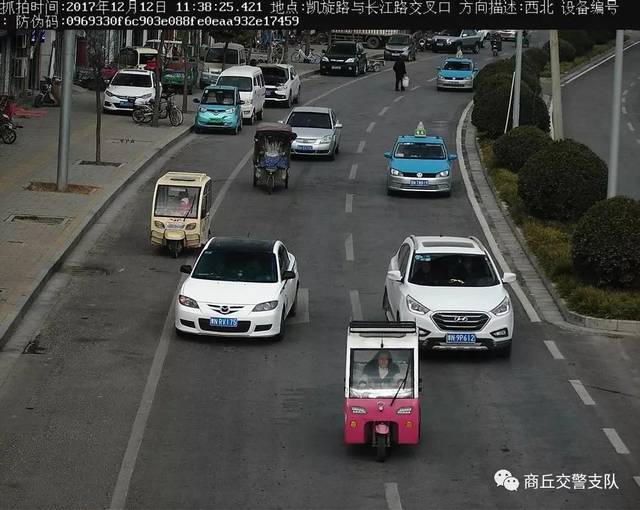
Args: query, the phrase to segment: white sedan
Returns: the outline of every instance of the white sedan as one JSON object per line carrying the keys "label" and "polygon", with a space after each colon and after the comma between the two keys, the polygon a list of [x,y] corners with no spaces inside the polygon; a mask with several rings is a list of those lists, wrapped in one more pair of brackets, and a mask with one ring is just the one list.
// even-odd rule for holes
{"label": "white sedan", "polygon": [[203,335],[253,337],[284,337],[286,317],[295,315],[299,277],[296,260],[281,241],[261,241],[257,240],[215,237],[208,241],[197,260],[194,267],[182,266],[180,271],[189,274],[182,285],[175,306],[175,328],[178,334],[190,333]]}
{"label": "white sedan", "polygon": [[264,77],[266,92],[265,100],[269,102],[284,104],[288,107],[291,107],[293,103],[299,103],[301,96],[301,81],[293,65],[285,64],[262,64],[258,67],[261,67]]}

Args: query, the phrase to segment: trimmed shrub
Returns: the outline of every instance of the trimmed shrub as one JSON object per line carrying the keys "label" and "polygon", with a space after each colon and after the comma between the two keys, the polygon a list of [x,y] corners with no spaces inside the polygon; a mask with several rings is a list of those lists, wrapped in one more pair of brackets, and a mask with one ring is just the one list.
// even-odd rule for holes
{"label": "trimmed shrub", "polygon": [[[474,100],[478,101],[483,100],[486,95],[491,95],[497,86],[506,85],[511,88],[512,77],[511,73],[504,72],[502,73],[497,73],[485,78],[480,84],[475,86],[475,93]],[[532,93],[532,90],[527,81],[523,79],[521,86],[521,90],[526,88],[528,93]]]}
{"label": "trimmed shrub", "polygon": [[540,74],[550,60],[549,50],[548,52],[541,48],[530,48],[523,52],[523,61],[528,63],[529,65],[537,70],[538,74]]}
{"label": "trimmed shrub", "polygon": [[521,168],[519,174],[519,194],[531,214],[540,219],[565,221],[577,219],[596,202],[605,198],[607,186],[607,165],[586,146],[572,140],[562,140],[548,144],[546,148],[532,155]]}
{"label": "trimmed shrub", "polygon": [[[489,64],[480,70],[475,79],[475,85],[476,89],[481,88],[484,82],[492,76],[499,74],[509,74],[509,84],[511,81],[511,75],[513,74],[515,67],[515,60],[507,59],[502,59],[504,60]],[[532,91],[538,94],[541,92],[541,87],[537,70],[523,61],[522,72],[522,81],[526,83]]]}
{"label": "trimmed shrub", "polygon": [[[562,62],[570,62],[574,60],[576,56],[576,51],[572,44],[562,39],[559,39],[558,47],[559,51],[559,60]],[[543,47],[543,50],[548,53],[550,52],[550,43],[547,41]]]}
{"label": "trimmed shrub", "polygon": [[626,197],[615,197],[597,203],[590,208],[579,221],[572,238],[572,260],[576,272],[583,281],[602,287],[612,287],[622,289],[640,289],[640,202]]}
{"label": "trimmed shrub", "polygon": [[593,42],[586,30],[562,30],[557,33],[559,38],[568,42],[575,48],[576,54],[578,56],[586,55],[593,47]]}
{"label": "trimmed shrub", "polygon": [[[472,122],[480,131],[484,131],[492,138],[497,138],[503,134],[508,111],[511,88],[510,80],[506,80],[496,77],[497,83],[489,92],[474,95],[474,108],[472,114]],[[520,120],[520,125],[534,125],[545,131],[549,131],[549,120],[548,113],[545,103],[539,96],[535,95],[524,82],[521,87]]]}
{"label": "trimmed shrub", "polygon": [[497,139],[493,146],[494,154],[498,163],[508,169],[517,173],[520,169],[531,156],[537,152],[547,147],[552,141],[550,137],[543,131],[537,127],[528,125],[516,127]]}
{"label": "trimmed shrub", "polygon": [[589,30],[587,31],[591,39],[594,43],[599,45],[604,44],[613,39],[615,39],[615,34],[616,36],[615,30],[607,29],[601,29],[599,30]]}

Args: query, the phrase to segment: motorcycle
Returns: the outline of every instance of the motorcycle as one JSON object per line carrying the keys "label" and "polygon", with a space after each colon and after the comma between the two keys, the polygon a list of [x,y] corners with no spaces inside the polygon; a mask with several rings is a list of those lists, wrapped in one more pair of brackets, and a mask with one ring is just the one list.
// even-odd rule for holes
{"label": "motorcycle", "polygon": [[423,52],[426,51],[427,42],[425,37],[418,39],[418,49]]}
{"label": "motorcycle", "polygon": [[491,48],[493,56],[496,57],[501,50],[502,52],[502,42],[497,40],[491,40]]}
{"label": "motorcycle", "polygon": [[2,114],[0,117],[0,137],[5,144],[10,144],[14,143],[17,138],[16,128],[19,127],[14,124],[11,120],[8,115]]}
{"label": "motorcycle", "polygon": [[62,80],[58,77],[52,77],[44,76],[40,86],[40,92],[34,97],[33,106],[37,108],[43,106],[59,106],[60,91]]}

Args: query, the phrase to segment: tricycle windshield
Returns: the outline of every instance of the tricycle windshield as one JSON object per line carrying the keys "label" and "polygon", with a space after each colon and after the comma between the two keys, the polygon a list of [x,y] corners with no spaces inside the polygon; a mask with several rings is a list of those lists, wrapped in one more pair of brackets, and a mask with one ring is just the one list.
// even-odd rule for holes
{"label": "tricycle windshield", "polygon": [[167,185],[161,185],[157,187],[154,209],[154,216],[169,217],[197,218],[199,211],[198,202],[199,200],[200,188],[196,187]]}
{"label": "tricycle windshield", "polygon": [[446,157],[442,145],[426,143],[416,143],[410,142],[408,143],[398,143],[395,150],[394,158],[407,159],[415,159],[444,160]]}
{"label": "tricycle windshield", "polygon": [[235,106],[236,91],[227,89],[229,90],[205,90],[202,97],[201,104],[206,105],[222,105]]}
{"label": "tricycle windshield", "polygon": [[414,353],[413,349],[383,349],[352,349],[350,359],[350,381],[349,394],[350,398],[393,398],[397,394],[398,398],[414,398],[414,380],[413,373]]}

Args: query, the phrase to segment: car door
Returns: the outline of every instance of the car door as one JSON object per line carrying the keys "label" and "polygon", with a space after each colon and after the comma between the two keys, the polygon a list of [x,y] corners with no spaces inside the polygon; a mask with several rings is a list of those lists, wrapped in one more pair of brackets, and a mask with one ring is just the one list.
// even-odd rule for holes
{"label": "car door", "polygon": [[295,300],[295,296],[297,284],[297,279],[287,280],[283,280],[284,271],[295,271],[295,260],[289,256],[285,246],[281,244],[278,249],[278,260],[281,282],[282,280],[282,288],[281,293],[284,299],[286,308],[286,314],[288,314],[292,305]]}
{"label": "car door", "polygon": [[407,270],[408,264],[412,250],[410,245],[405,241],[392,259],[389,266],[389,271],[395,270],[399,270],[402,276],[402,278],[400,282],[387,278],[386,288],[389,302],[394,318],[396,318],[404,297],[403,288]]}
{"label": "car door", "polygon": [[298,76],[294,67],[289,68],[290,74],[292,94],[294,98],[298,98],[300,91],[300,81],[299,76]]}
{"label": "car door", "polygon": [[338,121],[335,113],[333,110],[330,111],[332,127],[334,132],[335,147],[339,144],[341,135],[341,129],[339,129],[335,127],[338,123]]}

